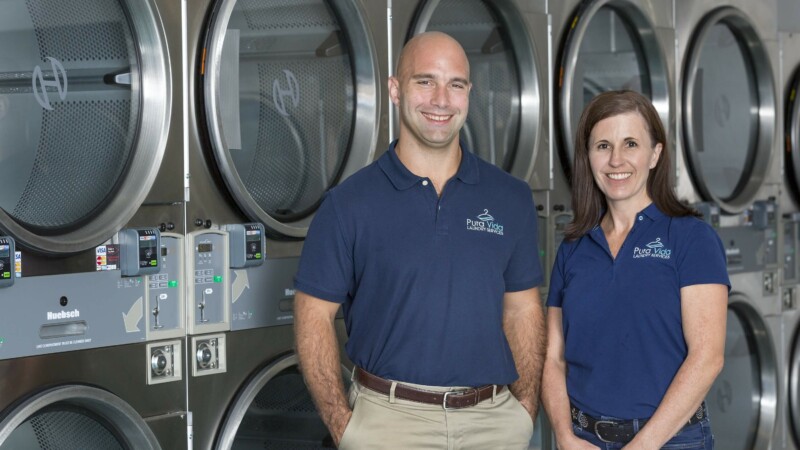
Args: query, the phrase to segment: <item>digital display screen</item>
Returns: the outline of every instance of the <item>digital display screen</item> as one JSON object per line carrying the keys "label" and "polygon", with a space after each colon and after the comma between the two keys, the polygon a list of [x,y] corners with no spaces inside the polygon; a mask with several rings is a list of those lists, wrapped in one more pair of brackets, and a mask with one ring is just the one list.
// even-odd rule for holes
{"label": "digital display screen", "polygon": [[8,258],[10,255],[10,246],[8,245],[0,245],[0,258]]}
{"label": "digital display screen", "polygon": [[212,252],[214,246],[210,243],[202,243],[197,245],[197,251],[200,253],[207,253]]}
{"label": "digital display screen", "polygon": [[147,236],[140,236],[139,251],[139,263],[140,267],[148,267],[157,265],[156,259],[158,255],[158,252],[156,248],[157,241],[156,236],[152,235]]}

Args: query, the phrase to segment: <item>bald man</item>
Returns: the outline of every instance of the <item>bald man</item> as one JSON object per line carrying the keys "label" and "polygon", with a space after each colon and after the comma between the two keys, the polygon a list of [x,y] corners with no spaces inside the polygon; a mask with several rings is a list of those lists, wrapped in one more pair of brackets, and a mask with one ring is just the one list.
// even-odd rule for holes
{"label": "bald man", "polygon": [[[543,280],[537,249],[537,215],[528,185],[473,155],[457,137],[467,117],[470,88],[468,59],[459,43],[444,33],[430,32],[413,37],[401,52],[396,75],[388,80],[390,98],[400,111],[399,137],[379,159],[328,192],[310,227],[296,279],[295,328],[297,347],[306,384],[336,444],[343,449],[412,448],[528,448],[536,415],[544,349],[543,312],[537,287]],[[334,319],[341,305],[348,333],[346,352],[355,365],[348,399],[342,383]]]}

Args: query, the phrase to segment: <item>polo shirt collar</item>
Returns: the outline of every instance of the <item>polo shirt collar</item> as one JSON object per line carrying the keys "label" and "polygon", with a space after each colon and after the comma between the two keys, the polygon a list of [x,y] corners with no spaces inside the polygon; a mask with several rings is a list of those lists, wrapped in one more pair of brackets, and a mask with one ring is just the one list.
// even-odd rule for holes
{"label": "polo shirt collar", "polygon": [[654,202],[651,202],[646,208],[642,210],[639,214],[649,218],[654,221],[660,218],[664,217],[664,213],[658,208]]}
{"label": "polo shirt collar", "polygon": [[[654,202],[651,202],[649,205],[638,213],[636,217],[641,216],[647,217],[653,221],[655,221],[665,216],[665,214],[658,208]],[[592,231],[599,230],[601,229],[600,222],[604,216],[607,210],[604,207],[601,211],[598,217],[598,220],[596,224],[592,229]]]}
{"label": "polo shirt collar", "polygon": [[[387,152],[378,160],[378,165],[383,171],[397,190],[404,190],[410,188],[424,178],[417,176],[407,169],[396,154],[395,148],[397,143],[397,139],[390,144]],[[457,172],[454,177],[467,184],[477,184],[479,181],[479,172],[477,158],[466,146],[463,141],[459,141],[462,152],[461,161]]]}

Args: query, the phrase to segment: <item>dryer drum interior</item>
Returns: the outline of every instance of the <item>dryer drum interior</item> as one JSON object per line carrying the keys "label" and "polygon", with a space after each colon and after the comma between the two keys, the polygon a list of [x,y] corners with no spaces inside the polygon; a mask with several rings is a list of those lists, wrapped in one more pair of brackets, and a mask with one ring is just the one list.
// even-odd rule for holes
{"label": "dryer drum interior", "polygon": [[[216,449],[297,448],[335,448],[330,434],[319,416],[298,367],[299,361],[295,354],[287,354],[271,363],[252,376],[239,393],[229,409],[216,443]],[[346,382],[345,389],[349,389],[350,372],[343,366],[343,378]]]}
{"label": "dryer drum interior", "polygon": [[625,89],[637,91],[651,99],[665,126],[669,126],[669,79],[666,58],[656,36],[656,31],[650,19],[636,5],[624,0],[596,0],[581,3],[573,16],[572,25],[563,38],[556,87],[556,104],[559,138],[559,152],[565,172],[570,176],[574,154],[574,140],[578,122],[585,105],[595,96],[606,91]]}
{"label": "dryer drum interior", "polygon": [[511,1],[453,0],[429,0],[416,10],[412,27],[408,31],[407,40],[417,34],[427,31],[441,31],[454,37],[466,51],[470,66],[470,80],[473,84],[468,115],[460,136],[469,149],[485,160],[523,179],[531,168],[536,155],[536,137],[540,132],[539,87],[534,47],[521,13]]}
{"label": "dryer drum interior", "polygon": [[705,200],[716,202],[727,213],[739,213],[751,203],[765,179],[772,153],[776,103],[770,59],[763,42],[747,17],[740,10],[730,7],[723,7],[709,13],[694,32],[684,69],[683,112],[683,136],[686,154],[693,183]]}
{"label": "dryer drum interior", "polygon": [[23,244],[47,252],[76,252],[98,244],[115,232],[135,213],[154,181],[164,150],[170,100],[170,90],[164,41],[156,11],[150,1],[92,0],[67,3],[52,0],[14,0],[4,2],[0,26],[0,117],[0,226]]}
{"label": "dryer drum interior", "polygon": [[0,449],[31,449],[134,450],[161,449],[156,439],[148,426],[133,408],[118,397],[104,390],[82,385],[68,385],[49,389],[30,397],[4,413],[3,419],[0,423]]}
{"label": "dryer drum interior", "polygon": [[325,192],[341,179],[370,162],[377,136],[378,84],[375,53],[360,10],[354,3],[312,0],[295,3],[263,0],[239,1],[218,1],[208,23],[206,46],[208,52],[202,84],[205,119],[217,168],[238,206],[252,219],[262,222],[274,233],[290,237],[303,237],[311,217]]}
{"label": "dryer drum interior", "polygon": [[716,443],[719,448],[736,449],[766,448],[776,419],[772,411],[777,400],[777,365],[776,354],[766,324],[747,297],[737,293],[731,293],[728,311],[725,350],[725,365],[712,386],[706,398]]}

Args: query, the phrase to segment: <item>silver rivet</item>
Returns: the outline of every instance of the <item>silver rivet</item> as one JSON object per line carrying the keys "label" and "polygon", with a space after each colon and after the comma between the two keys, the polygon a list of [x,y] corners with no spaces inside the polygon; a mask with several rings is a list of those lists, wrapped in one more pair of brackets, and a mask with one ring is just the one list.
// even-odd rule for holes
{"label": "silver rivet", "polygon": [[427,180],[423,180],[422,183],[423,186],[427,186],[428,185],[428,181]]}

